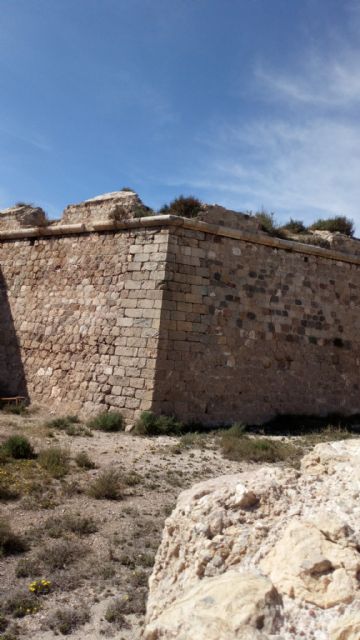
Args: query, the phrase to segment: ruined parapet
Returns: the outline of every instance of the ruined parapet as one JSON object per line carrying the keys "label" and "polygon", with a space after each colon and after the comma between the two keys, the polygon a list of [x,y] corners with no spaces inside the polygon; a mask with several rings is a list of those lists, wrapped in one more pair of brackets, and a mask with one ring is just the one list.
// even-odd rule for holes
{"label": "ruined parapet", "polygon": [[313,236],[324,240],[328,243],[328,247],[336,251],[340,251],[344,253],[355,255],[360,255],[360,243],[358,239],[347,236],[338,232],[333,233],[328,231],[318,230],[313,230]]}
{"label": "ruined parapet", "polygon": [[150,209],[144,205],[139,197],[135,192],[128,190],[122,190],[103,194],[79,203],[70,205],[65,208],[60,224],[90,223],[100,220],[111,220],[115,222],[123,222],[132,218],[148,215]]}
{"label": "ruined parapet", "polygon": [[44,227],[49,224],[45,213],[42,208],[33,206],[32,204],[20,203],[9,208],[0,211],[0,231],[13,230],[25,228]]}
{"label": "ruined parapet", "polygon": [[209,224],[227,227],[251,233],[255,233],[260,231],[260,222],[254,217],[243,213],[239,213],[216,204],[212,205],[204,204],[196,217],[197,220],[205,222]]}

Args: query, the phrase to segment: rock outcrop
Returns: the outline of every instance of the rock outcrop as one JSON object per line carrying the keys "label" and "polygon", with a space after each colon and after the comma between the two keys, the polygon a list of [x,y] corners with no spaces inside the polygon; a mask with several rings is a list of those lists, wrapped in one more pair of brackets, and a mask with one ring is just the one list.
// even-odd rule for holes
{"label": "rock outcrop", "polygon": [[201,483],[180,495],[177,506],[167,521],[151,579],[147,613],[146,640],[171,639],[233,640],[246,638],[254,640],[290,640],[303,638],[321,640],[360,640],[360,440],[318,444],[303,460],[301,471],[266,466],[235,476],[225,476]]}

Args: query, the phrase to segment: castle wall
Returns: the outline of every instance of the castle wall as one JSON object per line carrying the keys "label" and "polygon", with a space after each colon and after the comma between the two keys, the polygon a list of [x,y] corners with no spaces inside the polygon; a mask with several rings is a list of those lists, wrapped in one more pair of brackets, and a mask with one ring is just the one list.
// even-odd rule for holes
{"label": "castle wall", "polygon": [[129,423],[144,409],[175,415],[180,419],[211,424],[239,421],[257,423],[283,413],[327,414],[335,411],[343,414],[360,413],[359,382],[360,360],[360,257],[267,236],[241,217],[236,228],[229,228],[225,210],[220,211],[219,225],[214,224],[219,212],[211,208],[208,220],[187,220],[170,216],[149,217],[118,222],[105,220],[37,228],[0,230],[0,395],[26,395],[32,402],[45,404],[63,411],[93,412],[105,407],[120,409]]}
{"label": "castle wall", "polygon": [[268,238],[264,244],[219,234],[197,231],[193,224],[193,230],[173,227],[170,235],[166,290],[164,294],[160,347],[153,406],[155,410],[177,415],[180,419],[206,422],[210,424],[237,421],[256,423],[284,413],[325,415],[332,411],[347,414],[360,412],[360,262],[340,259],[330,251],[298,245],[293,251],[294,243]]}
{"label": "castle wall", "polygon": [[[61,411],[82,410],[87,412],[104,407],[121,409],[126,419],[131,421],[135,412],[149,408],[151,404],[162,299],[161,283],[164,279],[168,229],[130,229],[74,234],[68,232],[58,236],[15,239],[2,239],[0,243],[0,262],[3,279],[0,320],[1,329],[0,348],[0,395],[27,394],[31,401],[61,407]],[[24,392],[19,362],[25,376],[27,388]],[[12,385],[6,386],[6,376]]]}

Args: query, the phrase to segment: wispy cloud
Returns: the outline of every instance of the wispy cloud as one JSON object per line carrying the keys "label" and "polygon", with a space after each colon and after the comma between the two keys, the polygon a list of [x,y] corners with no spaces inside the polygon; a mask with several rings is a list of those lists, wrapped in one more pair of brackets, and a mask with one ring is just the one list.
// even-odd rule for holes
{"label": "wispy cloud", "polygon": [[[344,214],[353,217],[360,231],[360,124],[358,117],[358,107],[360,103],[360,51],[347,51],[340,61],[322,61],[319,54],[306,62],[297,74],[291,72],[287,75],[257,67],[254,76],[258,98],[257,107],[263,105],[262,115],[255,118],[218,124],[210,137],[209,130],[202,136],[202,147],[206,146],[206,159],[193,175],[182,176],[182,182],[205,193],[215,194],[219,201],[238,210],[255,209],[262,205],[277,212],[282,219],[294,214],[308,222],[318,215]],[[280,101],[274,110],[270,103],[275,100]]]}
{"label": "wispy cloud", "polygon": [[51,146],[47,140],[42,134],[29,131],[24,131],[21,126],[17,125],[13,123],[7,123],[0,126],[0,137],[10,138],[19,142],[23,143],[43,152],[47,152],[51,150]]}
{"label": "wispy cloud", "polygon": [[360,101],[360,51],[346,51],[340,56],[326,60],[318,54],[314,53],[306,57],[305,62],[299,70],[290,75],[266,67],[262,65],[258,65],[255,71],[255,79],[265,98],[276,99],[280,101],[288,100],[297,103],[322,107],[343,107],[347,108],[359,105]]}

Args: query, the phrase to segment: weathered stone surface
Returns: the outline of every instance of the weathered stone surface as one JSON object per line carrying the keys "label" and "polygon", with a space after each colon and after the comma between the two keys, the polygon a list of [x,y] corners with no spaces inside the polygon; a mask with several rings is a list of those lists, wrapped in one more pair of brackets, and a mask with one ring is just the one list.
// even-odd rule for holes
{"label": "weathered stone surface", "polygon": [[251,233],[256,233],[260,231],[260,224],[256,218],[247,214],[239,213],[225,208],[216,204],[214,205],[204,205],[197,217],[198,220],[206,222],[210,224],[229,227]]}
{"label": "weathered stone surface", "polygon": [[13,230],[23,228],[42,227],[49,224],[44,211],[39,207],[35,207],[30,204],[24,204],[19,204],[4,210],[0,211],[0,231],[9,230]]}
{"label": "weathered stone surface", "polygon": [[147,614],[147,632],[159,634],[148,638],[173,638],[184,629],[184,638],[199,637],[202,621],[210,638],[213,626],[215,638],[223,623],[227,640],[238,637],[234,628],[227,628],[228,615],[211,617],[194,614],[195,628],[191,626],[193,618],[190,597],[203,598],[209,584],[215,584],[218,577],[236,574],[266,577],[275,588],[282,600],[276,619],[279,629],[268,631],[275,619],[271,616],[259,631],[267,639],[288,640],[305,637],[316,640],[337,640],[358,638],[360,599],[359,581],[360,571],[360,496],[359,465],[360,441],[356,439],[318,445],[302,462],[302,472],[266,467],[237,475],[220,477],[196,485],[180,495],[176,508],[167,520],[151,577]]}
{"label": "weathered stone surface", "polygon": [[276,632],[280,625],[280,599],[276,590],[269,580],[249,573],[241,574],[233,571],[211,578],[206,578],[189,589],[157,618],[153,624],[148,625],[145,635],[145,640],[171,639],[186,640],[193,638],[197,640],[233,640],[237,639],[258,640],[266,640],[269,634]]}
{"label": "weathered stone surface", "polygon": [[340,617],[331,627],[330,630],[329,640],[359,640],[360,636],[360,612],[358,611],[345,616]]}
{"label": "weathered stone surface", "polygon": [[360,570],[360,556],[356,548],[352,547],[350,541],[345,534],[341,539],[335,534],[333,542],[329,537],[329,531],[339,532],[346,529],[345,524],[341,525],[336,519],[326,515],[324,522],[318,517],[317,525],[304,521],[295,521],[290,523],[270,554],[259,564],[265,574],[269,576],[280,592],[294,598],[313,603],[322,608],[328,608],[338,604],[351,602],[354,598],[358,587],[357,575]]}
{"label": "weathered stone surface", "polygon": [[64,210],[60,224],[89,223],[101,220],[110,220],[123,222],[135,216],[139,217],[148,213],[149,208],[144,205],[137,194],[132,191],[122,191],[112,192],[100,195],[77,204],[70,205]]}

